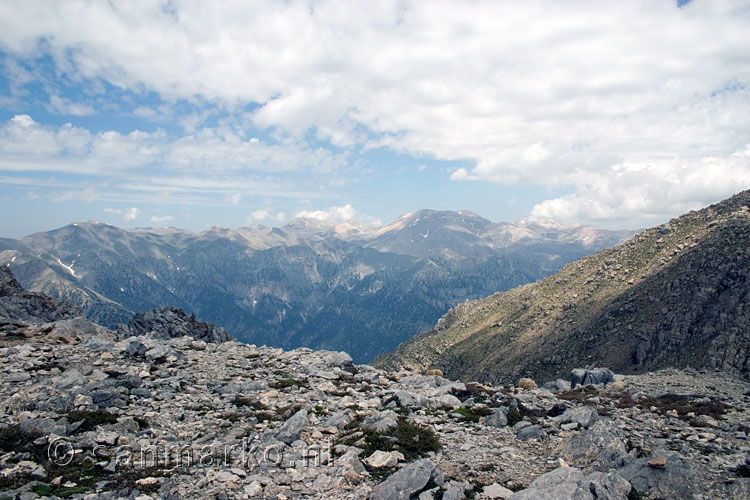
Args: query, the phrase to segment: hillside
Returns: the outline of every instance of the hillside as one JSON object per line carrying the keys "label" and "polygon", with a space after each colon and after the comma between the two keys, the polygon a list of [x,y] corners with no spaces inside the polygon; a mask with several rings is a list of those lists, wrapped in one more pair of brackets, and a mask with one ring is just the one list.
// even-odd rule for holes
{"label": "hillside", "polygon": [[16,240],[0,240],[0,264],[10,264],[18,280],[30,290],[68,301],[83,309],[87,318],[109,328],[128,322],[137,312],[169,306],[178,307],[226,329],[241,341],[287,348],[302,346],[348,351],[357,362],[367,362],[435,323],[449,308],[466,299],[475,299],[549,276],[567,262],[620,242],[631,232],[533,223],[494,223],[469,212],[421,210],[378,228],[343,224],[335,225],[312,219],[299,218],[280,228],[257,226],[232,229],[216,228],[199,233],[170,228],[126,230],[94,221],[79,223]]}
{"label": "hillside", "polygon": [[576,366],[598,364],[625,373],[639,373],[672,366],[718,369],[747,378],[750,374],[750,190],[699,211],[694,211],[658,227],[641,232],[624,243],[564,266],[558,273],[542,281],[457,306],[440,319],[434,329],[422,333],[375,361],[376,366],[391,368],[440,368],[450,377],[464,380],[513,381],[524,375],[544,380],[565,376]]}

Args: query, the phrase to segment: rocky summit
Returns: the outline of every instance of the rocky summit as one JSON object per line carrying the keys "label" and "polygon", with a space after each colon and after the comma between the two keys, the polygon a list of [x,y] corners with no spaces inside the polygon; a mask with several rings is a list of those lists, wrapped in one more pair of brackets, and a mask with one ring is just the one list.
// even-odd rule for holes
{"label": "rocky summit", "polygon": [[603,368],[575,370],[570,379],[539,383],[527,378],[517,387],[450,381],[437,372],[386,371],[354,363],[347,353],[301,349],[289,351],[228,341],[213,343],[187,336],[164,338],[155,331],[123,338],[105,328],[84,328],[65,340],[46,334],[65,319],[20,334],[5,329],[0,338],[0,498],[225,499],[255,498],[382,499],[622,499],[643,498],[718,499],[750,497],[750,450],[748,421],[750,382],[721,372],[666,370],[640,375],[617,375]]}

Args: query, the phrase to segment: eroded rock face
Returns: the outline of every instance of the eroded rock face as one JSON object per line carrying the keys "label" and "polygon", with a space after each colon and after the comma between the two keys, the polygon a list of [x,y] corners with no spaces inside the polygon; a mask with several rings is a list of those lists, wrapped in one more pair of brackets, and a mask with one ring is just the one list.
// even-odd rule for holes
{"label": "eroded rock face", "polygon": [[189,336],[202,341],[213,343],[227,342],[235,339],[223,328],[217,328],[212,323],[199,321],[195,316],[187,313],[183,310],[172,307],[165,307],[136,314],[129,325],[118,325],[118,334],[121,338],[148,334],[154,338],[167,339]]}
{"label": "eroded rock face", "polygon": [[39,324],[83,316],[83,312],[78,308],[42,295],[25,291],[12,274],[10,267],[0,264],[0,326],[7,325]]}

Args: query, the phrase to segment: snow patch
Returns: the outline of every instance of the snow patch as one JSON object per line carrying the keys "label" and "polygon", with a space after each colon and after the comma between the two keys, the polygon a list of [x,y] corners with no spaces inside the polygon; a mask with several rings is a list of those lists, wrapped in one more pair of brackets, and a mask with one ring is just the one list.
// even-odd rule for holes
{"label": "snow patch", "polygon": [[58,264],[62,267],[69,271],[70,273],[73,277],[77,277],[73,268],[74,263],[75,265],[75,260],[73,260],[69,266],[62,263],[63,262],[59,259],[61,258],[56,258]]}

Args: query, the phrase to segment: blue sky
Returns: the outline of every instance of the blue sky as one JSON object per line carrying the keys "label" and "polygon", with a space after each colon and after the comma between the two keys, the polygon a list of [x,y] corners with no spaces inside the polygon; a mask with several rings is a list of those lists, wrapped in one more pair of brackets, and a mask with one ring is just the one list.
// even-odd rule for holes
{"label": "blue sky", "polygon": [[750,187],[750,5],[745,1],[695,1],[637,0],[625,2],[405,1],[361,2],[143,2],[131,5],[115,2],[0,1],[0,209],[0,236],[15,237],[81,220],[97,219],[123,227],[172,225],[198,231],[212,226],[281,225],[296,216],[313,216],[332,221],[385,222],[420,208],[467,209],[494,220],[541,218],[613,228],[637,228],[653,225]]}

